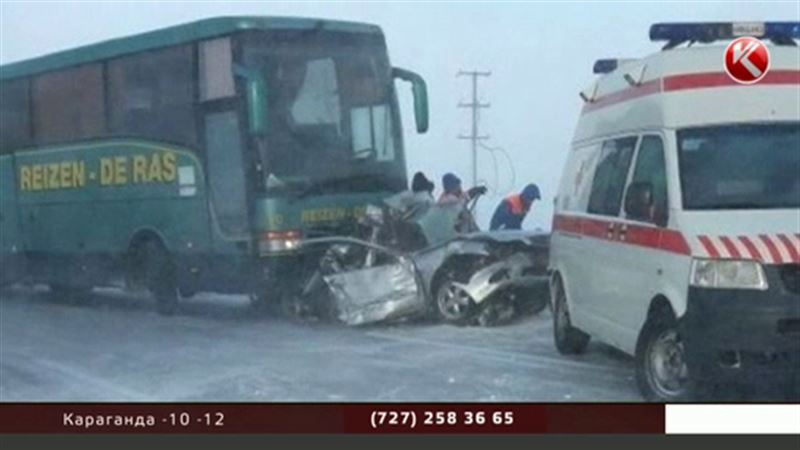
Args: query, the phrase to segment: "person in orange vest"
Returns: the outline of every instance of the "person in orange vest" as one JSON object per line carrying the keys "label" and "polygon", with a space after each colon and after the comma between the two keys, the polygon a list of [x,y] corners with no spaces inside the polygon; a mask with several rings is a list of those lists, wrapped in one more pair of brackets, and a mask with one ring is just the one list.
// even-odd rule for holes
{"label": "person in orange vest", "polygon": [[513,230],[517,230],[521,229],[522,223],[530,209],[534,201],[541,198],[538,186],[535,184],[529,184],[518,194],[512,194],[500,202],[494,213],[490,223],[490,230],[499,230],[504,229]]}

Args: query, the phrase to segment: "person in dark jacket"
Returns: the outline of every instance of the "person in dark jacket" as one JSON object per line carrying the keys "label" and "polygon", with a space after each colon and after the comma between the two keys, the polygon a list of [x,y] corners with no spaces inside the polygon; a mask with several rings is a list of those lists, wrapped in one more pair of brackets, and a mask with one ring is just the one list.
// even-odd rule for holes
{"label": "person in dark jacket", "polygon": [[431,197],[434,189],[434,183],[429,180],[424,174],[425,173],[421,172],[416,172],[412,179],[411,190],[414,193],[427,192]]}
{"label": "person in dark jacket", "polygon": [[528,184],[520,193],[511,195],[502,200],[496,209],[490,223],[490,230],[498,230],[502,229],[515,230],[521,229],[522,223],[530,209],[534,201],[541,198],[538,186],[535,184]]}

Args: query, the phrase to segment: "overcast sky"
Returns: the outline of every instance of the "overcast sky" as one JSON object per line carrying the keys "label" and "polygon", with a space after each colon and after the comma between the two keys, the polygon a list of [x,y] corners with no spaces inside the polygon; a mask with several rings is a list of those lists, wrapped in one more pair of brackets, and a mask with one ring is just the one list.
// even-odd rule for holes
{"label": "overcast sky", "polygon": [[0,63],[7,63],[81,45],[208,17],[230,15],[283,15],[341,19],[370,22],[384,28],[392,64],[419,72],[428,82],[431,113],[431,130],[425,135],[414,134],[413,113],[409,92],[404,84],[398,84],[404,121],[409,174],[421,169],[436,180],[438,190],[442,173],[453,170],[467,183],[471,175],[469,142],[456,139],[456,135],[469,133],[469,112],[456,108],[457,102],[470,100],[468,79],[454,77],[459,69],[492,70],[492,77],[480,81],[481,100],[492,104],[481,116],[480,131],[492,136],[487,145],[505,148],[514,163],[515,181],[505,160],[498,154],[497,178],[490,153],[483,151],[479,157],[479,176],[490,188],[490,196],[479,205],[479,222],[485,226],[498,199],[532,181],[539,184],[545,201],[535,206],[524,227],[549,229],[554,195],[581,103],[577,93],[592,81],[591,67],[595,59],[606,57],[640,57],[658,50],[659,45],[648,40],[649,25],[663,21],[800,20],[800,8],[796,2],[632,3],[501,3],[496,1],[471,3],[245,2],[40,2],[11,2],[4,0],[0,4]]}

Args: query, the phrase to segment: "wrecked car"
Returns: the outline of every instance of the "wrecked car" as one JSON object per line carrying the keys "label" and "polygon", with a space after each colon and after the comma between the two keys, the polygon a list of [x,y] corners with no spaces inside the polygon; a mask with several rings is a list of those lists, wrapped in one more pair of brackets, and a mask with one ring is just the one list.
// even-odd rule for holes
{"label": "wrecked car", "polygon": [[325,285],[334,315],[349,326],[411,317],[433,316],[448,323],[490,325],[508,321],[521,309],[527,308],[537,313],[547,305],[547,269],[549,233],[520,231],[481,232],[472,219],[473,202],[470,207],[460,204],[439,205],[401,197],[410,193],[403,193],[387,199],[382,206],[371,205],[360,220],[363,237],[327,237],[307,241],[304,245],[328,245],[318,271],[306,287],[306,293]]}

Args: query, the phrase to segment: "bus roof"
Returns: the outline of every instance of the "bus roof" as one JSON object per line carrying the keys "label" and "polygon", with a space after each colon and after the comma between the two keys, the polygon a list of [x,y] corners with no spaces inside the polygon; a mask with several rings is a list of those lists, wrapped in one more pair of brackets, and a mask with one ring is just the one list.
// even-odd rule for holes
{"label": "bus roof", "polygon": [[117,38],[0,66],[0,79],[4,80],[26,76],[115,57],[224,35],[241,30],[297,30],[322,28],[334,31],[369,33],[381,33],[380,28],[376,25],[362,23],[308,18],[248,16],[210,18],[134,35]]}

